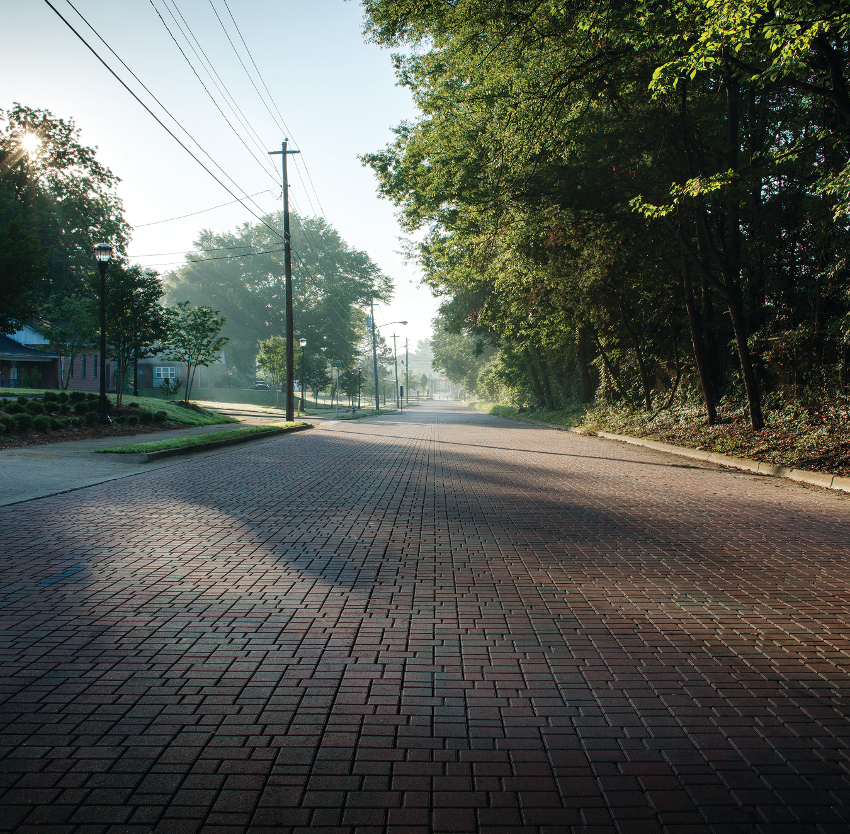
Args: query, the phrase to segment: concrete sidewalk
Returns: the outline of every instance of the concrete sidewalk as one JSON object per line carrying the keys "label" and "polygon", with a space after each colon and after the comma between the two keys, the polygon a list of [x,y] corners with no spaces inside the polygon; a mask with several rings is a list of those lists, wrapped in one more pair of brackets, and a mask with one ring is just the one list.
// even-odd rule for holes
{"label": "concrete sidewalk", "polygon": [[[150,463],[143,454],[91,454],[98,449],[198,435],[212,435],[237,428],[237,424],[227,423],[119,437],[103,438],[15,448],[0,451],[0,506],[52,495],[165,467],[178,465],[187,458],[180,456]],[[194,458],[226,453],[230,447],[201,451],[186,450]],[[245,425],[264,425],[280,422],[278,418],[244,420]],[[276,435],[268,438],[258,437],[254,443],[270,442],[280,437]]]}

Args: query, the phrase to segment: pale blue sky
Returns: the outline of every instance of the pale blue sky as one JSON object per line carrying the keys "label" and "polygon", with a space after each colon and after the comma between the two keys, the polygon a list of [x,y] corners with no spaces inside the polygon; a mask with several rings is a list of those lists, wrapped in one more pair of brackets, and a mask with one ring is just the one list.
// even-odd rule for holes
{"label": "pale blue sky", "polygon": [[[412,341],[428,337],[436,303],[426,288],[419,288],[416,271],[400,257],[394,206],[377,198],[373,174],[358,163],[357,154],[379,149],[391,139],[390,127],[416,115],[409,93],[395,85],[390,53],[363,41],[361,6],[353,0],[229,0],[229,5],[264,78],[306,162],[327,218],[350,244],[366,251],[396,282],[396,300],[379,312],[378,321],[410,320],[406,333]],[[194,212],[232,200],[162,129],[103,68],[42,0],[0,0],[0,62],[0,109],[16,101],[77,121],[84,143],[99,146],[99,158],[123,179],[119,189],[130,224],[137,225]],[[274,186],[273,180],[249,154],[218,113],[165,30],[149,0],[71,0],[90,23],[200,143],[249,195]],[[176,0],[177,5],[212,63],[259,136],[257,154],[280,147],[283,136],[252,87],[216,19],[210,0]],[[163,269],[181,257],[155,254],[187,251],[202,226],[221,232],[252,217],[237,204],[180,221],[139,228],[134,235],[130,255],[155,255],[136,259]],[[297,172],[290,169],[292,199],[302,213],[313,213]],[[50,0],[95,47],[99,46],[65,0]],[[279,192],[255,198],[264,212],[279,206]],[[153,0],[168,24],[174,28],[165,6],[174,0]],[[126,72],[103,50],[99,53],[125,78]],[[222,0],[212,2],[232,30]]]}

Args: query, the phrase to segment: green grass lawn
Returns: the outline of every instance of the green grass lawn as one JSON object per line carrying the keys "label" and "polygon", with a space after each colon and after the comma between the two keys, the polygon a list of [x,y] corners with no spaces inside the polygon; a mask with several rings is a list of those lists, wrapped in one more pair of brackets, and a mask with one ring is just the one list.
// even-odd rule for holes
{"label": "green grass lawn", "polygon": [[139,443],[126,446],[112,447],[95,450],[95,453],[117,453],[122,454],[143,453],[188,447],[213,441],[217,441],[270,432],[301,427],[308,424],[302,422],[285,422],[277,425],[245,427],[209,434],[204,434],[164,440]]}

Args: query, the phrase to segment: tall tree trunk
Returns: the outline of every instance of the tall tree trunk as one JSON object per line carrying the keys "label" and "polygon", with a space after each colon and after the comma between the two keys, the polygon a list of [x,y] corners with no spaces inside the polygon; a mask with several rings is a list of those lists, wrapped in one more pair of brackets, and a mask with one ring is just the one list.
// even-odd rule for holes
{"label": "tall tree trunk", "polygon": [[533,386],[537,399],[537,403],[538,407],[545,407],[545,397],[538,373],[531,355],[528,349],[524,347],[523,351],[531,378]]}
{"label": "tall tree trunk", "polygon": [[592,384],[592,380],[589,367],[588,346],[588,335],[586,327],[582,326],[578,328],[578,342],[577,347],[580,382],[580,402],[584,404],[588,404],[592,402],[593,397]]}
{"label": "tall tree trunk", "polygon": [[695,306],[689,268],[687,259],[683,255],[682,262],[682,275],[685,300],[695,359],[705,402],[709,425],[715,425],[717,418],[713,387],[703,342],[701,325],[697,317],[697,312]]}

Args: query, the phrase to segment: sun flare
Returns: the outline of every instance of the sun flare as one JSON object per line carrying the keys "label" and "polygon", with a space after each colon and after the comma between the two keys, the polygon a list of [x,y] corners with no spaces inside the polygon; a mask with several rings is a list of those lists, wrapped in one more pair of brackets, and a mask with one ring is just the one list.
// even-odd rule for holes
{"label": "sun flare", "polygon": [[21,144],[28,155],[32,155],[37,150],[40,143],[39,137],[33,133],[25,133],[21,138]]}

